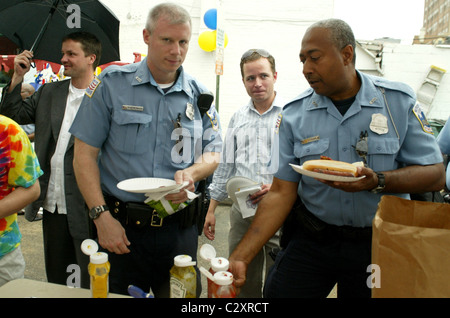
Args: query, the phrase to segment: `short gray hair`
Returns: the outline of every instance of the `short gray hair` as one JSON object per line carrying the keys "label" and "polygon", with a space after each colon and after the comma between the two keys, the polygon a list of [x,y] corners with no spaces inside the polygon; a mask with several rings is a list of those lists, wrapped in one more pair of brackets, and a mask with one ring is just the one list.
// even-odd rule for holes
{"label": "short gray hair", "polygon": [[308,28],[307,32],[315,28],[324,28],[330,31],[330,35],[332,43],[340,50],[341,50],[348,45],[352,45],[354,51],[353,64],[355,64],[356,58],[356,42],[353,31],[349,25],[345,21],[338,19],[325,19],[327,20],[322,20],[315,23]]}
{"label": "short gray hair", "polygon": [[155,29],[157,20],[163,16],[168,18],[171,24],[178,24],[189,23],[190,26],[192,26],[192,23],[190,15],[184,8],[176,4],[172,3],[161,3],[150,10],[147,20],[145,28],[151,33]]}

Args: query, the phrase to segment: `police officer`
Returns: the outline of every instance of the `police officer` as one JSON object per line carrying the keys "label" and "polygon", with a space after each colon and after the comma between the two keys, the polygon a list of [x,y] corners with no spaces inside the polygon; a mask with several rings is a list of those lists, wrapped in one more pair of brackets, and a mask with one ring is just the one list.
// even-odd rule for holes
{"label": "police officer", "polygon": [[[371,262],[371,225],[381,196],[387,193],[408,199],[409,193],[441,190],[444,184],[442,156],[412,91],[408,86],[363,74],[355,69],[355,41],[352,30],[344,21],[332,19],[319,22],[310,27],[304,35],[300,55],[304,75],[311,87],[284,108],[279,134],[280,147],[279,166],[270,191],[260,204],[254,220],[246,235],[230,257],[230,266],[240,286],[245,280],[245,267],[264,242],[281,226],[295,204],[291,215],[296,227],[283,250],[279,253],[266,284],[265,297],[326,297],[337,282],[339,297],[370,297],[371,292],[366,283],[369,274],[367,268]],[[367,166],[358,168],[359,175],[365,177],[355,182],[345,182],[318,180],[294,172],[288,163],[301,165],[307,160],[320,159],[320,155],[347,162],[363,161]]]}
{"label": "police officer", "polygon": [[[219,126],[218,116],[213,105],[202,118],[197,102],[199,95],[207,89],[183,70],[182,65],[187,52],[191,35],[191,20],[187,11],[177,5],[161,4],[150,11],[144,33],[144,40],[148,47],[148,57],[141,62],[121,67],[109,67],[90,85],[70,132],[76,136],[74,165],[78,182],[96,226],[100,245],[111,253],[110,291],[126,294],[128,285],[133,284],[147,291],[151,288],[157,297],[169,297],[169,271],[177,254],[187,254],[196,259],[198,236],[193,214],[193,204],[161,220],[145,202],[145,194],[122,191],[116,187],[119,181],[139,177],[155,177],[175,180],[178,184],[188,182],[186,189],[193,192],[196,183],[210,175],[217,166],[222,143]],[[188,201],[187,191],[181,190],[164,198],[175,204]]]}

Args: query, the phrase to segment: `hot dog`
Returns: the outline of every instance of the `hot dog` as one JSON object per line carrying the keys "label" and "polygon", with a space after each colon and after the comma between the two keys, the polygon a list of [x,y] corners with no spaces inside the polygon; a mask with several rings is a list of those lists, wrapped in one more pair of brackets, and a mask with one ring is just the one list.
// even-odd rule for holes
{"label": "hot dog", "polygon": [[353,164],[345,162],[333,160],[328,160],[320,159],[318,160],[310,160],[303,163],[303,169],[310,171],[327,174],[348,177],[357,177],[357,167],[363,163],[353,163]]}

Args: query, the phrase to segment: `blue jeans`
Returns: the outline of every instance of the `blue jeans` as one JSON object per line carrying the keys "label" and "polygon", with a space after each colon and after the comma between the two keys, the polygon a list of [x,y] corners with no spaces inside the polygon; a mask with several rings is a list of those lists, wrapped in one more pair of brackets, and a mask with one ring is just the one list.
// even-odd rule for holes
{"label": "blue jeans", "polygon": [[326,298],[337,282],[338,286],[338,297],[362,297],[371,298],[371,289],[367,286],[366,281],[370,274],[366,271],[371,262],[371,240],[353,240],[337,238],[320,241],[307,235],[301,231],[297,231],[285,249],[280,252],[268,276],[264,291],[264,297],[269,298]]}

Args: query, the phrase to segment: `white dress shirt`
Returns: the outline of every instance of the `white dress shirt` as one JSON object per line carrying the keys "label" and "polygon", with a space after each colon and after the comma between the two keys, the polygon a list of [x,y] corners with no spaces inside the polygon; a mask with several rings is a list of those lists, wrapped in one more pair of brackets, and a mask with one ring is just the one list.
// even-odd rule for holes
{"label": "white dress shirt", "polygon": [[228,179],[234,176],[242,176],[263,184],[268,184],[272,183],[273,175],[276,171],[271,171],[278,168],[275,165],[270,167],[272,158],[272,152],[277,150],[271,148],[274,144],[274,138],[277,138],[276,131],[277,120],[281,113],[285,103],[277,94],[270,108],[265,113],[261,114],[256,110],[251,99],[248,104],[237,111],[232,117],[229,124],[223,146],[221,161],[213,176],[213,181],[209,187],[211,198],[220,202],[224,200],[228,197],[226,190],[226,183]]}
{"label": "white dress shirt", "polygon": [[85,89],[79,89],[75,87],[70,83],[68,96],[64,116],[55,151],[51,159],[50,165],[51,167],[49,183],[46,197],[43,206],[44,209],[50,212],[55,212],[57,206],[58,214],[67,214],[65,197],[64,174],[64,159],[66,151],[71,136],[69,130],[75,117],[85,93]]}

